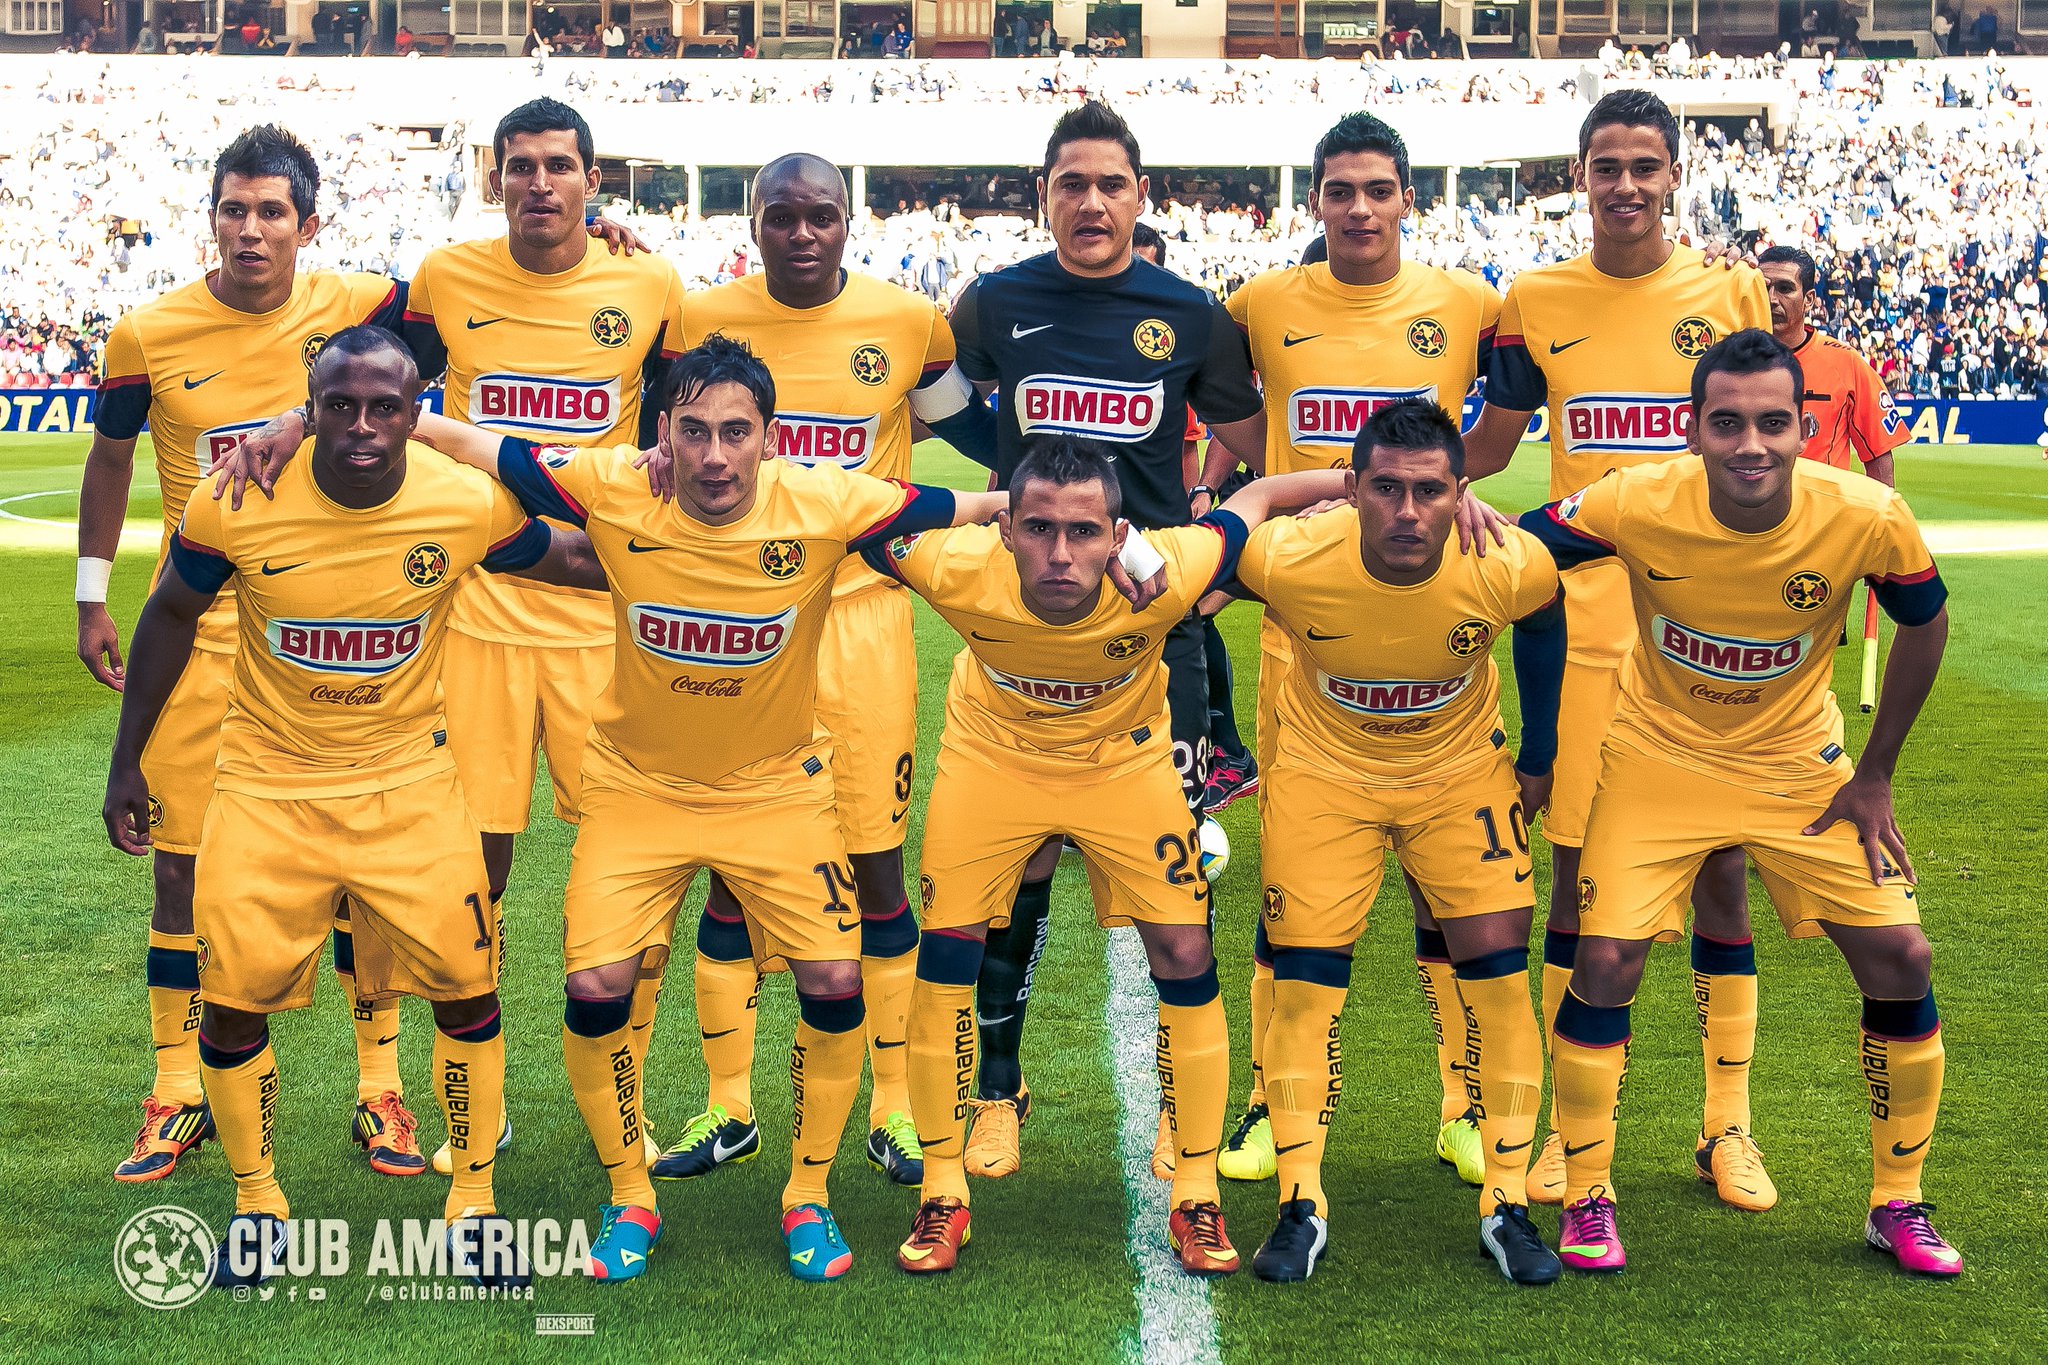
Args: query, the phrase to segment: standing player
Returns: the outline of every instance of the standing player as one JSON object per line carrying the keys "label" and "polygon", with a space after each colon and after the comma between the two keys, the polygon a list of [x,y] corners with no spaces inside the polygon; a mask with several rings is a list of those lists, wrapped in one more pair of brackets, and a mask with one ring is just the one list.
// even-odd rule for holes
{"label": "standing player", "polygon": [[1809,325],[1808,320],[1818,302],[1818,268],[1809,253],[1792,246],[1772,246],[1757,259],[1769,292],[1772,334],[1797,355],[1806,384],[1803,400],[1805,444],[1801,455],[1841,469],[1863,472],[1889,486],[1895,486],[1893,451],[1910,438],[1881,379],[1855,349]]}
{"label": "standing player", "polygon": [[[1801,459],[1803,379],[1796,356],[1766,333],[1748,329],[1709,349],[1692,379],[1690,445],[1700,458],[1622,471],[1522,519],[1564,563],[1613,559],[1627,576],[1639,637],[1608,738],[1577,880],[1583,942],[1554,1030],[1555,1113],[1566,1143],[1568,1184],[1560,1252],[1566,1265],[1585,1272],[1623,1269],[1612,1175],[1619,1093],[1628,1053],[1630,1009],[1652,941],[1683,931],[1678,897],[1710,852],[1734,845],[1753,856],[1789,935],[1827,935],[1843,953],[1863,998],[1860,1064],[1868,1086],[1874,1179],[1865,1239],[1909,1271],[1953,1277],[1963,1260],[1933,1229],[1920,1184],[1942,1088],[1944,1053],[1931,985],[1931,949],[1919,926],[1911,863],[1893,811],[1892,778],[1902,746],[1935,680],[1947,636],[1946,591],[1905,501],[1873,481]],[[1829,665],[1856,579],[1868,577],[1898,628],[1880,708],[1859,765],[1844,754]]]}
{"label": "standing player", "polygon": [[[1541,807],[1549,786],[1566,637],[1557,570],[1535,539],[1519,532],[1485,558],[1447,548],[1463,481],[1464,450],[1457,423],[1433,398],[1413,397],[1380,408],[1355,436],[1352,508],[1304,520],[1284,519],[1257,529],[1244,552],[1238,576],[1296,644],[1274,705],[1278,722],[1261,813],[1266,882],[1261,919],[1274,961],[1273,1020],[1266,1038],[1267,1090],[1279,1155],[1280,1221],[1252,1263],[1261,1279],[1298,1282],[1311,1276],[1328,1240],[1321,1158],[1343,1081],[1339,1028],[1353,957],[1391,849],[1434,911],[1433,927],[1455,972],[1442,1003],[1462,1016],[1459,1097],[1485,1145],[1480,1244],[1511,1283],[1549,1284],[1561,1269],[1526,1215],[1525,1175],[1540,1105],[1543,1051],[1530,1005],[1527,958],[1534,903],[1525,811]],[[1509,760],[1490,645],[1512,623],[1523,732],[1518,755]]]}
{"label": "standing player", "polygon": [[639,1277],[662,1227],[646,1159],[638,1087],[641,1053],[631,1034],[633,995],[649,951],[668,949],[680,903],[699,867],[715,869],[740,898],[757,965],[788,964],[798,993],[799,1019],[789,1067],[795,1099],[790,1177],[782,1196],[789,1271],[807,1281],[842,1277],[853,1259],[827,1206],[827,1178],[860,1080],[863,1015],[854,880],[846,865],[825,744],[815,734],[816,657],[841,559],[864,544],[995,514],[998,494],[963,495],[766,458],[777,438],[774,380],[743,344],[714,336],[673,363],[657,424],[659,456],[673,463],[674,504],[649,496],[639,449],[541,447],[440,418],[422,417],[422,438],[502,479],[534,513],[587,525],[612,587],[617,665],[593,716],[583,807],[567,894],[565,1052],[571,1085],[612,1187],[590,1255],[592,1275],[610,1281]]}
{"label": "standing player", "polygon": [[[1138,528],[1176,527],[1209,510],[1213,489],[1184,487],[1181,458],[1186,414],[1190,407],[1212,432],[1211,462],[1229,457],[1257,463],[1265,424],[1246,349],[1221,304],[1201,288],[1132,256],[1132,231],[1149,190],[1136,139],[1118,114],[1092,100],[1062,114],[1049,139],[1037,187],[1056,249],[973,281],[960,295],[951,317],[962,371],[996,398],[996,448],[964,452],[993,466],[998,487],[1007,486],[1032,435],[1065,434],[1111,443],[1125,513]],[[1028,866],[1005,928],[990,935],[978,995],[982,1058],[968,1170],[985,1177],[1012,1174],[1020,1166],[1019,1129],[1031,1102],[1021,1073],[1020,1046],[1033,971],[1043,949],[1059,845],[1054,840]],[[1169,634],[1165,655],[1174,753],[1189,809],[1199,811],[1204,794],[1208,727],[1207,670],[1200,619],[1192,614]]]}
{"label": "standing player", "polygon": [[965,1154],[975,1050],[974,997],[985,940],[1010,909],[1027,865],[1046,840],[1071,835],[1087,861],[1099,924],[1136,923],[1160,999],[1157,1044],[1162,1096],[1175,1147],[1168,1233],[1182,1268],[1194,1274],[1228,1274],[1239,1267],[1222,1220],[1215,1167],[1228,1089],[1227,1031],[1218,989],[1198,837],[1165,743],[1165,642],[1196,601],[1232,575],[1246,532],[1279,503],[1290,512],[1342,490],[1342,477],[1327,473],[1255,482],[1195,526],[1155,531],[1151,539],[1167,561],[1167,591],[1135,615],[1103,579],[1127,532],[1110,447],[1069,437],[1041,436],[1013,471],[1007,509],[998,524],[902,540],[864,557],[924,596],[964,640],[948,689],[946,722],[927,819],[920,881],[923,927],[910,1021],[911,1082],[926,1163],[920,1207],[897,1260],[911,1274],[950,1271],[970,1232]]}
{"label": "standing player", "polygon": [[[1686,391],[1693,366],[1711,345],[1740,329],[1767,325],[1769,312],[1762,281],[1753,271],[1708,266],[1702,253],[1666,237],[1661,214],[1678,180],[1679,125],[1663,102],[1645,90],[1624,90],[1602,97],[1582,123],[1574,182],[1589,200],[1593,246],[1586,256],[1516,275],[1505,300],[1490,366],[1486,405],[1468,441],[1468,470],[1475,481],[1506,467],[1536,407],[1548,405],[1551,452],[1550,496],[1562,497],[1613,469],[1668,460],[1684,453],[1690,409]],[[1694,1156],[1699,1175],[1735,1208],[1767,1210],[1777,1198],[1752,1135],[1748,1082],[1756,1035],[1757,992],[1743,858],[1732,849],[1707,858],[1691,894],[1695,912],[1692,956],[1706,1076],[1704,1120]],[[1621,664],[1634,640],[1624,577],[1616,566],[1595,564],[1565,572],[1571,637],[1560,716],[1559,759],[1543,833],[1553,846],[1553,876],[1545,936],[1542,996],[1547,1024],[1555,1016],[1577,945],[1576,866],[1598,771],[1598,747],[1614,716]],[[1553,1130],[1531,1174],[1532,1198],[1545,1203],[1561,1198],[1563,1150]]]}
{"label": "standing player", "polygon": [[[961,445],[984,441],[992,418],[954,362],[953,336],[944,315],[924,297],[842,268],[849,220],[846,183],[838,167],[816,156],[794,153],[767,164],[755,178],[753,232],[764,270],[693,297],[682,339],[689,346],[719,332],[770,358],[777,394],[778,455],[801,464],[826,464],[900,481],[910,477],[914,419]],[[861,960],[868,1052],[873,1073],[867,1152],[869,1162],[898,1184],[918,1184],[921,1158],[910,1113],[903,1039],[918,930],[905,896],[902,848],[913,773],[916,715],[916,649],[907,595],[850,559],[840,566],[818,658],[817,717],[830,741],[834,790],[861,913]],[[759,984],[738,901],[715,875],[697,935],[696,1003],[710,1084],[707,1107],[651,1169],[656,1178],[689,1178],[759,1151],[750,1090]]]}
{"label": "standing player", "polygon": [[[137,437],[149,425],[165,521],[156,577],[162,577],[179,519],[210,462],[282,407],[299,402],[313,357],[330,336],[361,322],[396,327],[405,304],[405,287],[377,275],[297,271],[297,255],[319,231],[317,161],[290,133],[267,123],[239,135],[215,162],[209,220],[220,261],[215,271],[122,317],[108,339],[93,442],[87,456],[80,502],[77,651],[96,680],[120,692],[126,679],[116,630],[105,604],[107,583],[127,504]],[[181,1156],[213,1134],[213,1122],[200,1087],[199,971],[192,919],[194,860],[215,782],[215,765],[236,651],[236,611],[230,598],[209,611],[196,634],[195,648],[141,761],[150,786],[148,838],[155,881],[146,970],[156,1071],[132,1153],[114,1172],[119,1181],[150,1181],[170,1176]],[[425,1170],[398,1071],[398,1002],[361,1000],[354,990],[352,939],[345,916],[334,923],[336,970],[353,1003],[360,1083],[352,1134],[381,1174],[410,1177]]]}
{"label": "standing player", "polygon": [[488,1284],[519,1284],[524,1275],[483,1252],[489,1242],[510,1248],[510,1224],[495,1213],[491,1180],[504,1083],[504,1045],[496,986],[501,946],[472,823],[443,739],[440,656],[455,581],[472,567],[594,582],[598,571],[582,536],[553,538],[500,487],[409,443],[421,386],[414,363],[395,336],[377,327],[342,330],[324,348],[310,375],[311,452],[279,481],[274,498],[233,511],[214,499],[190,499],[137,630],[103,813],[115,847],[139,856],[149,848],[152,799],[141,769],[142,753],[192,657],[200,623],[220,589],[233,580],[240,636],[213,800],[203,823],[194,907],[202,1001],[199,1043],[206,1088],[236,1182],[236,1213],[213,1269],[216,1284],[249,1285],[282,1257],[289,1211],[272,1159],[279,1075],[268,1037],[268,1015],[309,1005],[318,957],[340,898],[352,901],[361,993],[372,999],[408,992],[434,1002],[436,1083],[459,1160],[443,1211],[470,1274]]}
{"label": "standing player", "polygon": [[[1487,368],[1501,304],[1496,292],[1476,275],[1402,260],[1400,228],[1414,201],[1407,147],[1397,131],[1369,113],[1344,117],[1320,139],[1313,153],[1310,210],[1323,224],[1326,259],[1257,275],[1225,304],[1246,337],[1265,391],[1265,473],[1350,466],[1355,438],[1371,415],[1404,398],[1426,397],[1457,421],[1466,395]],[[1484,1180],[1487,1167],[1460,1067],[1468,1051],[1451,958],[1425,898],[1411,883],[1418,972],[1437,1044],[1442,1094],[1435,1152],[1475,1186]],[[1263,1047],[1273,1009],[1273,964],[1263,917],[1255,933],[1251,1007],[1252,1086],[1245,1113],[1235,1125],[1218,1164],[1226,1178],[1257,1181],[1274,1175],[1276,1160],[1264,1084]],[[1272,762],[1277,705],[1294,653],[1288,632],[1270,616],[1261,624],[1256,772]]]}

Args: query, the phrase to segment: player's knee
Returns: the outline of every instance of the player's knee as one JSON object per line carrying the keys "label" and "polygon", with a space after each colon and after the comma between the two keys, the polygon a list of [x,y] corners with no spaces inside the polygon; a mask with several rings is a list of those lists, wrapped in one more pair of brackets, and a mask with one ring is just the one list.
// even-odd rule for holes
{"label": "player's knee", "polygon": [[157,851],[152,858],[153,896],[151,927],[161,933],[184,935],[193,933],[193,906],[196,859],[191,855]]}
{"label": "player's knee", "polygon": [[248,1060],[268,1043],[267,1016],[204,1002],[199,1031],[202,1062],[215,1069],[226,1069]]}
{"label": "player's knee", "polygon": [[1147,952],[1150,971],[1155,979],[1189,979],[1214,970],[1213,946],[1208,931],[1203,926],[1161,926],[1140,924],[1139,932]]}
{"label": "player's knee", "polygon": [[501,1027],[501,1005],[496,992],[457,1001],[436,1001],[431,1005],[436,1026],[442,1033],[466,1042],[482,1043],[499,1034]]}
{"label": "player's knee", "polygon": [[631,959],[569,973],[566,982],[567,993],[571,999],[606,1000],[630,996],[638,981],[639,961],[637,956]]}
{"label": "player's knee", "polygon": [[1914,926],[1902,926],[1902,931],[1889,936],[1884,961],[1896,989],[1886,993],[1893,998],[1917,998],[1931,990],[1932,948],[1924,933]]}
{"label": "player's knee", "polygon": [[1749,936],[1746,854],[1740,849],[1725,849],[1712,854],[1705,860],[1692,888],[1692,903],[1695,914],[1695,926],[1698,931],[1724,941],[1736,941]]}
{"label": "player's knee", "polygon": [[790,964],[798,995],[824,998],[859,997],[862,983],[860,965],[857,960],[840,961],[816,961]]}
{"label": "player's knee", "polygon": [[1650,945],[1648,941],[1637,942],[1586,936],[1580,940],[1570,983],[1570,991],[1586,1004],[1601,1007],[1617,1007],[1631,1002],[1639,982]]}

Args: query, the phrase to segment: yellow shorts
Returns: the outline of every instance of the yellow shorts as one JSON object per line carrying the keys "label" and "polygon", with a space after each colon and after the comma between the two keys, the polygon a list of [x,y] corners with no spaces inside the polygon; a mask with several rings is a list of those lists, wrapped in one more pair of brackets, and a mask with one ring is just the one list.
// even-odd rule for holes
{"label": "yellow shorts", "polygon": [[1601,777],[1579,869],[1580,934],[1627,940],[1676,940],[1684,931],[1685,896],[1705,857],[1720,848],[1744,847],[1754,861],[1789,936],[1797,938],[1820,935],[1822,922],[1856,926],[1918,924],[1919,918],[1913,888],[1899,875],[1874,886],[1855,829],[1843,822],[1812,838],[1801,834],[1854,771],[1846,754],[1810,781],[1775,792],[1706,774],[1646,753],[1627,742],[1611,741],[1604,749]]}
{"label": "yellow shorts", "polygon": [[714,870],[737,896],[748,926],[755,962],[763,971],[793,961],[851,961],[860,957],[860,916],[833,801],[833,780],[822,752],[802,751],[761,761],[709,787],[685,788],[652,782],[602,746],[593,745],[584,772],[583,816],[573,850],[565,907],[565,969],[572,973],[628,960],[650,948],[668,952],[681,901],[699,868]]}
{"label": "yellow shorts", "polygon": [[1369,787],[1308,768],[1283,751],[1263,780],[1268,792],[1261,814],[1265,886],[1262,909],[1267,936],[1275,945],[1348,949],[1364,932],[1390,850],[1421,889],[1435,918],[1445,920],[1534,907],[1534,890],[1528,831],[1508,754],[1503,747],[1488,762],[1449,780],[1398,787]]}
{"label": "yellow shorts", "polygon": [[318,962],[342,897],[347,896],[355,949],[357,996],[368,1001],[403,993],[443,1001],[471,999],[495,991],[503,952],[501,925],[491,903],[477,835],[454,771],[442,771],[385,791],[352,796],[293,800],[218,792],[207,815],[197,863],[194,908],[202,1000],[260,1014],[309,1006]]}
{"label": "yellow shorts", "polygon": [[471,810],[484,833],[515,834],[528,827],[538,748],[545,746],[557,818],[573,823],[578,820],[583,756],[595,701],[610,679],[613,647],[527,647],[479,639],[451,629],[447,638],[443,673],[448,740]]}
{"label": "yellow shorts", "polygon": [[145,746],[141,763],[150,794],[150,834],[153,847],[162,852],[191,855],[198,851],[207,810],[213,796],[220,735],[228,708],[235,661],[233,655],[195,648]]}
{"label": "yellow shorts", "polygon": [[1256,687],[1255,757],[1262,773],[1274,760],[1274,742],[1278,726],[1276,712],[1277,698],[1288,668],[1292,666],[1292,648],[1290,638],[1268,617],[1262,616],[1259,641],[1260,659]]}
{"label": "yellow shorts", "polygon": [[1093,887],[1098,923],[1107,926],[1135,921],[1173,925],[1207,924],[1210,909],[1209,888],[1200,871],[1200,848],[1162,719],[1136,751],[1126,735],[1102,743],[1100,765],[1053,772],[1004,763],[1002,756],[941,742],[933,788],[926,810],[920,884],[923,929],[1006,924],[1028,860],[1049,836],[1070,835],[1081,849]]}
{"label": "yellow shorts", "polygon": [[917,698],[917,653],[908,591],[876,588],[832,603],[818,651],[817,715],[820,735],[830,739],[836,803],[848,853],[882,853],[902,846],[913,777]]}
{"label": "yellow shorts", "polygon": [[1577,847],[1584,844],[1588,818],[1601,771],[1601,747],[1613,723],[1618,704],[1620,661],[1608,667],[1567,659],[1561,689],[1557,755],[1550,804],[1541,821],[1542,832],[1550,844]]}

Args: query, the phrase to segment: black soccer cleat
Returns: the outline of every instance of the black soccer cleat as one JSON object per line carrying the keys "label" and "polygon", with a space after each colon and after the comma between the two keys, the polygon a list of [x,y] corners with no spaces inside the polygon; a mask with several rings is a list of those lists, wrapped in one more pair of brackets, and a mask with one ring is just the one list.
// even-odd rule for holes
{"label": "black soccer cleat", "polygon": [[869,1163],[896,1185],[914,1187],[921,1185],[924,1171],[923,1152],[910,1117],[900,1111],[892,1111],[880,1126],[873,1129],[868,1136],[866,1153]]}
{"label": "black soccer cleat", "polygon": [[248,1288],[263,1283],[272,1272],[284,1268],[289,1250],[289,1231],[284,1220],[268,1213],[241,1213],[233,1216],[221,1241],[216,1247],[210,1271],[210,1279],[213,1287],[229,1289]]}
{"label": "black soccer cleat", "polygon": [[1538,1286],[1553,1283],[1562,1276],[1562,1262],[1543,1241],[1530,1219],[1525,1207],[1498,1202],[1493,1213],[1481,1219],[1480,1230],[1480,1252],[1494,1261],[1504,1278],[1517,1285]]}
{"label": "black soccer cleat", "polygon": [[520,1289],[530,1285],[532,1276],[525,1257],[516,1244],[512,1221],[500,1214],[458,1217],[447,1228],[451,1272],[486,1290]]}
{"label": "black soccer cleat", "polygon": [[1256,1278],[1273,1283],[1296,1283],[1310,1279],[1328,1244],[1327,1220],[1316,1212],[1314,1201],[1297,1199],[1282,1204],[1275,1229],[1253,1256],[1252,1267]]}

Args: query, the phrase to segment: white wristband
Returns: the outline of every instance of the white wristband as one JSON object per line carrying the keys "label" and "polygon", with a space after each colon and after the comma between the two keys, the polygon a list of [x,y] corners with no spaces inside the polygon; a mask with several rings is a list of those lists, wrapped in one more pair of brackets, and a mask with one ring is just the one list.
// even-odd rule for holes
{"label": "white wristband", "polygon": [[1119,557],[1121,563],[1134,582],[1143,583],[1165,566],[1165,559],[1137,528],[1133,527],[1128,532]]}
{"label": "white wristband", "polygon": [[79,556],[77,567],[74,599],[76,603],[106,603],[112,566],[112,560],[88,556]]}

